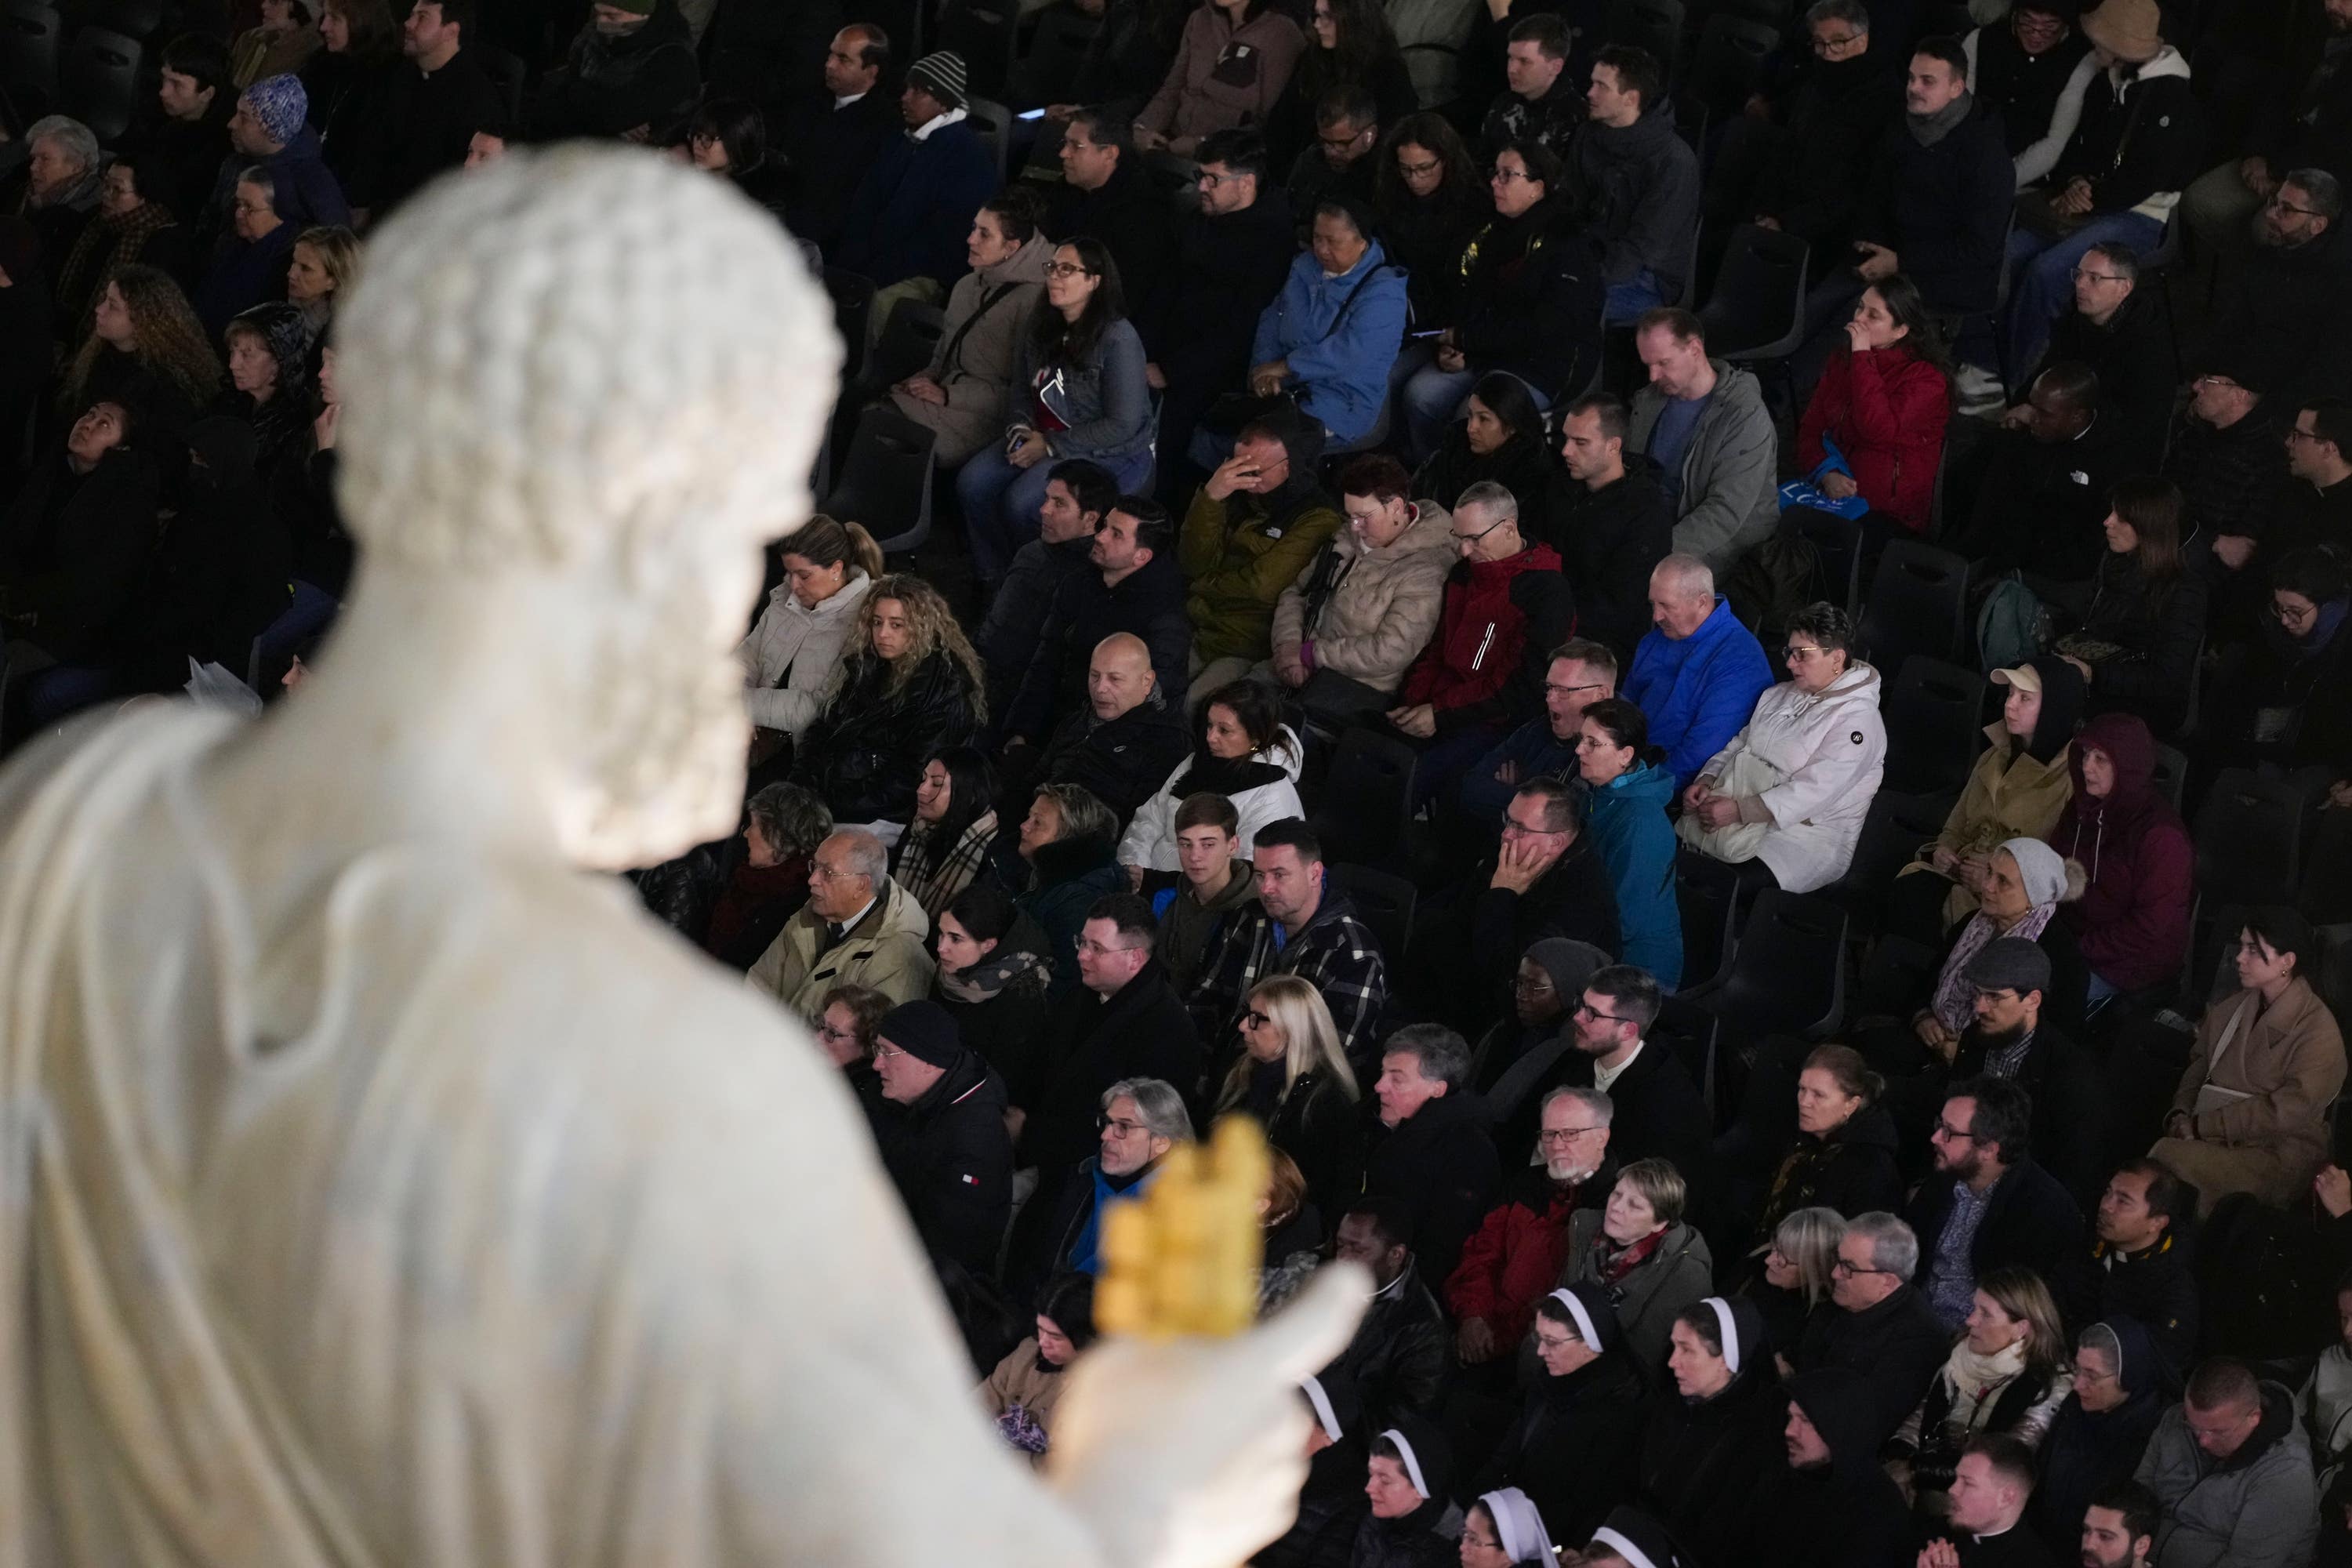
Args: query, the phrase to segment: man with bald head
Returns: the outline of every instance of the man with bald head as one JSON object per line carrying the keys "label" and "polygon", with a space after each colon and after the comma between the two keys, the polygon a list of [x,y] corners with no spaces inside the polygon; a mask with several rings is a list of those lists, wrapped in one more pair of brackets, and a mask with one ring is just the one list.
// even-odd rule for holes
{"label": "man with bald head", "polygon": [[1132,633],[1116,633],[1097,643],[1087,667],[1086,704],[1060,722],[1046,747],[1036,783],[1073,784],[1085,787],[1125,820],[1165,783],[1171,770],[1190,752],[1190,742],[1183,721],[1155,671],[1149,647]]}
{"label": "man with bald head", "polygon": [[1165,508],[1146,496],[1118,496],[1097,520],[1084,568],[1063,577],[1045,611],[1028,664],[1003,713],[990,715],[1007,742],[1007,773],[1016,773],[1024,760],[1013,754],[1047,739],[1086,700],[1087,664],[1097,645],[1114,633],[1132,633],[1147,645],[1153,671],[1163,693],[1181,694],[1188,676],[1193,633],[1186,605],[1188,587],[1178,564],[1173,525]]}
{"label": "man with bald head", "polygon": [[809,898],[749,973],[753,985],[775,995],[815,1028],[823,997],[837,985],[859,985],[879,992],[898,1005],[929,995],[935,965],[927,945],[930,921],[919,902],[888,876],[888,850],[871,832],[852,828],[836,831],[821,843],[809,862]]}
{"label": "man with bald head", "polygon": [[1652,573],[1649,594],[1653,628],[1639,644],[1622,692],[1648,720],[1651,744],[1664,748],[1679,790],[1748,723],[1758,697],[1775,682],[1772,668],[1760,644],[1716,594],[1712,571],[1696,556],[1678,553],[1665,556]]}

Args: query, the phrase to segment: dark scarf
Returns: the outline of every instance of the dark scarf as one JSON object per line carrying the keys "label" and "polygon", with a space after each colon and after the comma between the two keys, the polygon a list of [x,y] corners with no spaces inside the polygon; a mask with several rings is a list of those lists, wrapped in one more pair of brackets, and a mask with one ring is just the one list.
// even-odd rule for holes
{"label": "dark scarf", "polygon": [[1924,116],[1906,112],[1906,121],[1911,136],[1922,148],[1932,148],[1966,120],[1974,109],[1973,94],[1965,90],[1956,100],[1936,113]]}
{"label": "dark scarf", "polygon": [[2266,645],[2284,665],[2294,667],[2323,655],[2328,649],[2352,609],[2352,600],[2338,598],[2319,605],[2312,632],[2299,638],[2286,632],[2284,626],[2267,616],[2262,618],[2262,630]]}
{"label": "dark scarf", "polygon": [[1196,746],[1186,772],[1170,786],[1172,796],[1180,801],[1194,793],[1210,793],[1231,798],[1249,789],[1266,787],[1283,782],[1289,775],[1282,765],[1260,760],[1256,752],[1235,760],[1214,757],[1202,745]]}
{"label": "dark scarf", "polygon": [[58,298],[76,307],[78,316],[86,317],[100,288],[124,267],[135,262],[145,243],[175,221],[172,213],[153,201],[146,201],[127,216],[100,211],[79,235],[58,276]]}
{"label": "dark scarf", "polygon": [[1601,1282],[1613,1287],[1618,1285],[1632,1272],[1648,1260],[1658,1250],[1671,1226],[1664,1226],[1636,1242],[1621,1247],[1608,1237],[1605,1231],[1595,1234],[1594,1250]]}

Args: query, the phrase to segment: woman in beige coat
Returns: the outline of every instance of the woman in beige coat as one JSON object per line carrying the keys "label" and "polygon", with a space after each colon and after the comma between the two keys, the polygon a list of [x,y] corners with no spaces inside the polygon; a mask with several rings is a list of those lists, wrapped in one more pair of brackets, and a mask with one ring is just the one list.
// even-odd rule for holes
{"label": "woman in beige coat", "polygon": [[2167,1121],[2164,1136],[2149,1155],[2199,1188],[2207,1205],[2230,1193],[2248,1193],[2265,1205],[2285,1204],[2305,1190],[2327,1156],[2326,1110],[2345,1083],[2347,1065],[2337,1022],[2301,973],[2317,953],[2312,927],[2290,909],[2272,907],[2254,910],[2240,934],[2236,963],[2242,989],[2208,1010]]}
{"label": "woman in beige coat", "polygon": [[926,368],[890,387],[890,400],[901,414],[936,431],[935,462],[952,468],[1003,435],[1003,415],[1021,339],[1043,294],[1045,268],[1054,247],[1038,230],[1040,200],[1029,186],[1014,185],[982,206],[968,237],[967,259],[971,270],[957,281],[948,299],[941,336]]}
{"label": "woman in beige coat", "polygon": [[1272,631],[1273,659],[1260,670],[1295,689],[1327,669],[1384,697],[1393,693],[1440,624],[1446,577],[1455,561],[1449,513],[1433,502],[1408,500],[1412,477],[1393,457],[1370,453],[1352,459],[1341,472],[1339,485],[1348,525],[1321,548],[1277,600]]}
{"label": "woman in beige coat", "polygon": [[1002,1360],[979,1389],[983,1406],[1006,1441],[1041,1468],[1050,1448],[1050,1427],[1072,1363],[1095,1338],[1092,1310],[1093,1279],[1085,1274],[1065,1274],[1049,1282],[1040,1296],[1034,1331]]}

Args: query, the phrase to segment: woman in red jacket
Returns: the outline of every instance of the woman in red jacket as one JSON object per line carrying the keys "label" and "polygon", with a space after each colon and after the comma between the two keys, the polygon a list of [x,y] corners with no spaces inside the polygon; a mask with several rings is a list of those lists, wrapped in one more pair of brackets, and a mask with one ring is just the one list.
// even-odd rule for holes
{"label": "woman in red jacket", "polygon": [[[1951,381],[1945,346],[1915,284],[1898,272],[1865,289],[1846,328],[1849,347],[1831,358],[1800,423],[1798,460],[1825,497],[1837,501],[1859,495],[1871,508],[1863,521],[1874,545],[1883,543],[1897,526],[1912,536],[1924,535],[1930,524],[1936,479],[1951,407]],[[1832,443],[1842,455],[1847,472],[1822,471]]]}

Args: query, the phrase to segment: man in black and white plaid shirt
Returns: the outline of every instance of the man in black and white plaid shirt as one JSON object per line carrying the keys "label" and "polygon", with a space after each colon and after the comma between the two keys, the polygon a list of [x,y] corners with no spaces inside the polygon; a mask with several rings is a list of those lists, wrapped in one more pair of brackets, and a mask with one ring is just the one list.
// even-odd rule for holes
{"label": "man in black and white plaid shirt", "polygon": [[1294,974],[1317,987],[1329,1009],[1347,1056],[1363,1084],[1376,1076],[1379,1031],[1390,989],[1380,943],[1344,895],[1328,889],[1320,843],[1306,823],[1294,817],[1258,829],[1252,850],[1259,885],[1255,898],[1233,912],[1202,969],[1202,978],[1187,1001],[1213,1065],[1227,1058],[1235,1041],[1241,1005],[1255,984],[1274,975]]}

